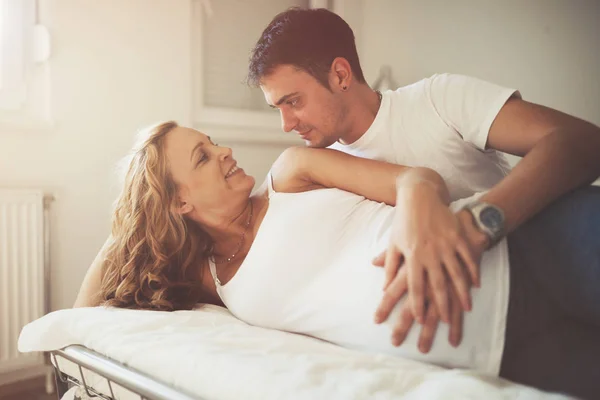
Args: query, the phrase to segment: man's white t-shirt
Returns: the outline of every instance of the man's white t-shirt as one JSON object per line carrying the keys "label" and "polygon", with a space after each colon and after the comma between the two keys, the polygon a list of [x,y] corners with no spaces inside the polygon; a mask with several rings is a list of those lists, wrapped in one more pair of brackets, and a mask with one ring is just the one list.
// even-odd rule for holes
{"label": "man's white t-shirt", "polygon": [[439,74],[393,91],[384,91],[380,108],[372,125],[360,139],[351,144],[334,143],[331,148],[361,157],[379,160],[407,166],[429,167],[441,174],[448,186],[452,200],[464,198],[489,189],[509,173],[510,167],[504,155],[494,150],[485,149],[490,128],[499,111],[510,97],[521,95],[514,89],[508,89],[479,79],[453,74]]}

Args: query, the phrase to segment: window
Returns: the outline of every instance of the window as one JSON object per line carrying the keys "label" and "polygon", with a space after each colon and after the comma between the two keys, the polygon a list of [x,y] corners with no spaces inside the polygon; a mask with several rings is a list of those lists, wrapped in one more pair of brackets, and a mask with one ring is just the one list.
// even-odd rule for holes
{"label": "window", "polygon": [[258,0],[254,1],[238,0],[204,0],[194,2],[194,7],[192,55],[194,62],[193,70],[195,86],[194,94],[195,122],[202,124],[228,126],[264,128],[280,134],[280,116],[269,108],[260,89],[248,87],[244,82],[247,72],[249,53],[264,28],[276,14],[292,6],[310,7],[310,0]]}
{"label": "window", "polygon": [[193,126],[199,130],[209,129],[220,140],[241,143],[282,143],[291,145],[303,143],[295,136],[282,133],[279,113],[269,108],[260,89],[248,87],[244,82],[247,73],[249,53],[263,30],[276,14],[293,6],[305,8],[327,8],[339,14],[344,18],[357,19],[353,15],[361,16],[361,9],[359,0],[201,0],[193,0],[192,5],[192,61],[193,95]]}
{"label": "window", "polygon": [[27,1],[11,0],[0,0],[0,109],[9,110],[17,110],[22,108],[25,102],[26,95],[25,72],[26,32],[25,26],[26,22]]}
{"label": "window", "polygon": [[203,79],[204,85],[204,102],[206,106],[268,111],[269,108],[260,89],[247,87],[243,82],[247,73],[249,53],[262,31],[276,14],[293,6],[308,7],[308,0],[301,1],[287,0],[265,0],[250,2],[242,0],[211,1],[209,14],[205,12],[200,24],[203,30],[202,43],[203,54],[206,60]]}
{"label": "window", "polygon": [[1,129],[34,125],[47,124],[48,119],[48,69],[44,62],[49,56],[49,36],[47,30],[36,21],[36,0],[0,0],[0,125]]}

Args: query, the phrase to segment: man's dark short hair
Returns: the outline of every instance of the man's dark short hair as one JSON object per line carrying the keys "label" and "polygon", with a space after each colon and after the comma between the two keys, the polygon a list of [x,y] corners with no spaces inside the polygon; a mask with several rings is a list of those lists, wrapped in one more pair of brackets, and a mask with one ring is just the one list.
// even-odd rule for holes
{"label": "man's dark short hair", "polygon": [[291,8],[277,15],[265,29],[251,53],[247,83],[253,86],[259,86],[261,79],[269,75],[277,67],[281,65],[291,65],[308,73],[329,90],[328,76],[333,60],[337,57],[343,57],[349,62],[354,76],[361,83],[366,82],[360,65],[353,32],[349,25],[338,15],[326,9],[313,9]]}

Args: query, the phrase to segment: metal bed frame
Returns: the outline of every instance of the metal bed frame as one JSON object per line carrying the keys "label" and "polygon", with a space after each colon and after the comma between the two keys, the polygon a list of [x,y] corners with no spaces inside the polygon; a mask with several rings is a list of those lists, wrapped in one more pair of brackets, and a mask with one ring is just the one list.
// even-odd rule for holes
{"label": "metal bed frame", "polygon": [[[74,386],[82,387],[90,398],[97,398],[107,400],[116,400],[113,388],[115,384],[139,396],[141,400],[203,400],[198,397],[174,388],[143,373],[128,367],[118,362],[80,345],[72,345],[63,349],[50,352],[51,359],[55,374],[57,398],[61,399],[68,390]],[[90,371],[106,379],[111,396],[102,393],[87,383],[84,376],[84,370]],[[62,358],[78,365],[79,377],[72,376],[61,370],[59,361]]]}

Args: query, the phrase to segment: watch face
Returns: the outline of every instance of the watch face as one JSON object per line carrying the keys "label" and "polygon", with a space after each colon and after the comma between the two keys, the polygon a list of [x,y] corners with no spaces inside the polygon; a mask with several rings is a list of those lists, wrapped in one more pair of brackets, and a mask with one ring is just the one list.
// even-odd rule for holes
{"label": "watch face", "polygon": [[492,231],[496,232],[502,229],[503,223],[503,217],[500,211],[493,207],[487,207],[481,211],[480,215],[480,219],[481,223]]}

